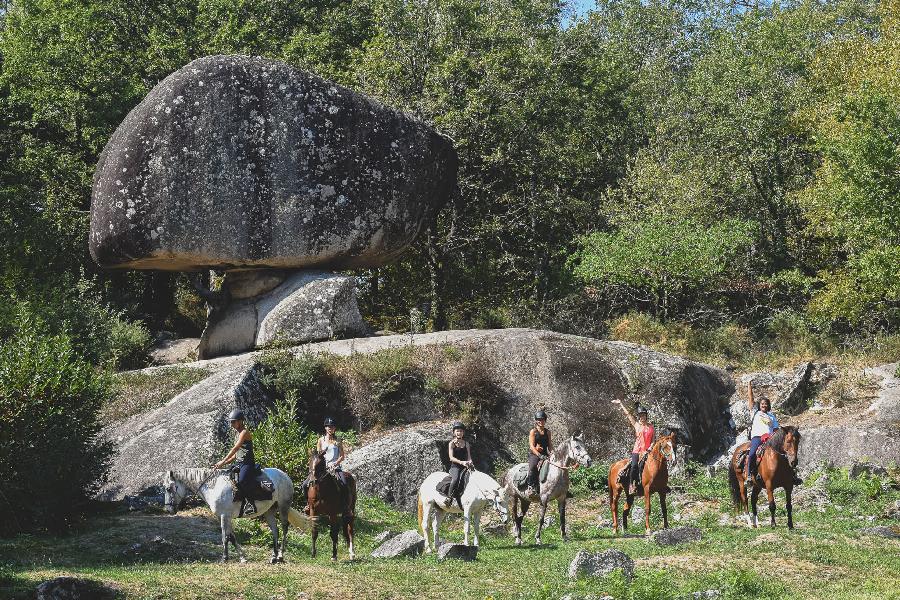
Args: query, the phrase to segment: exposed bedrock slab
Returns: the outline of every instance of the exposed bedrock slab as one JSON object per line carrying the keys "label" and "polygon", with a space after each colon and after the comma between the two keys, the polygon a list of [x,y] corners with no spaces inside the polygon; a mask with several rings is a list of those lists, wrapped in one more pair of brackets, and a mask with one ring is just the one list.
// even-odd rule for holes
{"label": "exposed bedrock slab", "polygon": [[104,267],[179,270],[249,267],[306,268],[375,267],[397,258],[448,199],[455,185],[457,160],[450,141],[416,121],[369,98],[278,61],[246,56],[211,56],[193,61],[158,84],[118,127],[102,153],[94,176],[90,239],[91,255]]}
{"label": "exposed bedrock slab", "polygon": [[[255,278],[252,274],[228,272],[224,283],[234,296],[237,290],[239,298],[210,314],[197,352],[200,359],[244,352],[278,341],[295,344],[339,338],[366,336],[369,330],[360,314],[356,299],[355,277],[323,272],[300,271],[286,274],[281,278],[266,270],[259,270]],[[250,290],[269,289],[258,296],[240,297]]]}

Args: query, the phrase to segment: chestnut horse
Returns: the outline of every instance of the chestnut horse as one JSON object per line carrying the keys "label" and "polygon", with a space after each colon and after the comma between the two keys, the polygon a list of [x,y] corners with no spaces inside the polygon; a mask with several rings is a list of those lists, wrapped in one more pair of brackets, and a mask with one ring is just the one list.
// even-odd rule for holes
{"label": "chestnut horse", "polygon": [[[674,462],[675,458],[676,446],[675,434],[668,434],[658,438],[648,451],[646,461],[641,478],[645,503],[645,522],[646,534],[650,534],[650,498],[653,493],[659,493],[663,522],[663,528],[668,528],[666,497],[668,490],[668,461]],[[628,518],[633,504],[634,496],[628,493],[627,482],[624,487],[619,481],[619,476],[622,470],[627,467],[631,459],[624,459],[612,464],[608,477],[608,489],[613,521],[614,532],[618,533],[618,503],[620,495],[624,492],[626,496],[626,503],[622,513],[623,531],[627,531]]]}
{"label": "chestnut horse", "polygon": [[[729,472],[729,482],[736,512],[743,510],[749,525],[754,528],[758,526],[757,505],[758,497],[763,485],[766,489],[771,517],[771,527],[775,526],[775,512],[774,491],[781,486],[785,491],[788,529],[793,529],[791,496],[794,482],[800,439],[799,428],[791,426],[782,426],[762,445],[763,453],[758,466],[758,474],[762,480],[762,486],[758,480],[754,481],[749,503],[752,508],[752,520],[748,507],[748,500],[745,485],[745,469],[739,465],[741,453],[748,450],[750,442],[745,442],[736,448],[731,460]],[[748,460],[756,458],[748,456]]]}
{"label": "chestnut horse", "polygon": [[[325,452],[314,452],[310,459],[309,478],[310,483],[307,492],[309,516],[313,520],[320,516],[328,518],[332,543],[332,560],[337,560],[338,531],[342,529],[345,540],[348,545],[351,561],[355,558],[353,538],[354,534],[355,506],[357,498],[356,482],[352,474],[346,473],[347,489],[342,493],[337,477],[326,469]],[[312,526],[312,556],[316,557],[316,543],[318,535],[318,527]]]}

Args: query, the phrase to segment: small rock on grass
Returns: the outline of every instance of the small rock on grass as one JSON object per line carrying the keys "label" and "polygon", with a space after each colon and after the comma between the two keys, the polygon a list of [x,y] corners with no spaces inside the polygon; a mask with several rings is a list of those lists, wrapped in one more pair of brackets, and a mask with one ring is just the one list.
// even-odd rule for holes
{"label": "small rock on grass", "polygon": [[622,571],[625,577],[629,582],[633,578],[634,566],[634,561],[622,551],[615,549],[609,549],[599,553],[594,553],[583,549],[578,552],[569,565],[568,576],[574,578],[581,576],[601,577],[618,570]]}
{"label": "small rock on grass", "polygon": [[700,529],[695,527],[679,527],[677,528],[659,530],[654,532],[650,536],[652,541],[660,545],[674,545],[687,542],[702,540],[702,534]]}
{"label": "small rock on grass", "polygon": [[468,546],[461,544],[444,543],[438,549],[437,554],[438,560],[455,559],[465,561],[473,561],[477,559],[478,550],[478,546]]}
{"label": "small rock on grass", "polygon": [[387,540],[372,552],[371,556],[375,558],[391,558],[409,556],[417,556],[424,551],[425,540],[416,530],[409,530]]}
{"label": "small rock on grass", "polygon": [[122,597],[119,591],[96,581],[66,576],[42,582],[35,591],[35,599],[40,600],[110,600]]}

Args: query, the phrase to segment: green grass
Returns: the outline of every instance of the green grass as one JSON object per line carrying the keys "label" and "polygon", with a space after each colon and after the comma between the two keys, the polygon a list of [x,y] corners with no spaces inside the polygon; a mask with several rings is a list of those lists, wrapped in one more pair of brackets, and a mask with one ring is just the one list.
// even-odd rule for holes
{"label": "green grass", "polygon": [[[720,514],[729,507],[722,501],[725,478],[700,476],[674,483],[687,491],[679,506],[670,506],[670,515],[681,515],[671,526],[689,523],[703,528],[702,541],[676,547],[659,547],[642,536],[639,522],[628,536],[616,536],[597,521],[610,515],[604,497],[579,491],[570,508],[570,541],[562,543],[556,522],[544,531],[542,547],[530,545],[534,532],[535,511],[526,516],[525,545],[518,548],[492,515],[484,517],[479,557],[475,563],[439,563],[433,556],[396,560],[370,559],[374,536],[385,529],[398,531],[415,528],[414,515],[396,511],[374,498],[361,498],[357,523],[357,561],[349,562],[343,541],[339,546],[339,562],[330,562],[330,541],[324,529],[319,538],[319,557],[311,559],[309,534],[292,532],[286,565],[267,565],[269,531],[255,522],[241,522],[237,534],[248,552],[250,563],[218,565],[218,529],[204,507],[174,515],[115,512],[96,515],[68,536],[26,535],[0,541],[0,597],[25,597],[41,581],[63,574],[74,574],[116,585],[127,598],[224,599],[298,598],[301,591],[313,598],[486,598],[557,599],[565,595],[610,594],[618,599],[679,598],[696,591],[719,589],[724,599],[771,598],[897,598],[900,587],[900,545],[898,541],[860,535],[859,528],[888,522],[877,517],[873,522],[856,516],[877,515],[900,495],[886,483],[874,499],[864,494],[872,485],[848,480],[843,472],[831,472],[829,488],[844,504],[824,511],[795,511],[796,530],[787,531],[782,496],[778,495],[778,527],[752,530],[742,526],[718,525]],[[635,579],[629,585],[618,576],[570,581],[565,574],[569,563],[580,548],[596,551],[617,547],[636,560]],[[462,540],[461,521],[452,518],[443,529],[445,539]],[[149,540],[158,534],[168,542],[159,547]],[[658,528],[659,509],[655,505],[650,517]],[[141,552],[128,551],[136,543],[143,544]]]}
{"label": "green grass", "polygon": [[136,414],[140,414],[163,405],[178,394],[198,383],[210,375],[209,370],[193,367],[170,367],[147,372],[136,371],[119,373],[114,376],[115,394],[111,401],[102,408],[101,417],[105,422],[119,421]]}

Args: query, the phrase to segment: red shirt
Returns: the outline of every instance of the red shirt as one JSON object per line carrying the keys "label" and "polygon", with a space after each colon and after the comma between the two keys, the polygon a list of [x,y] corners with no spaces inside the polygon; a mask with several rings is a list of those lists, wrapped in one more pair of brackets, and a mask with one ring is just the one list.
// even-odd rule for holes
{"label": "red shirt", "polygon": [[643,425],[640,423],[635,423],[636,439],[632,452],[640,454],[648,450],[652,446],[654,435],[654,429],[651,424]]}

